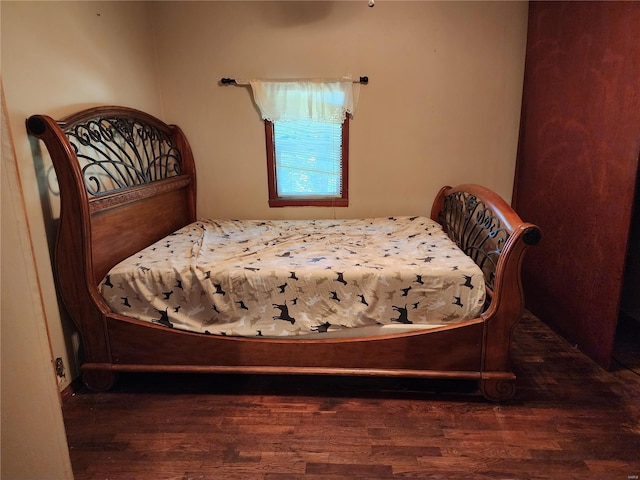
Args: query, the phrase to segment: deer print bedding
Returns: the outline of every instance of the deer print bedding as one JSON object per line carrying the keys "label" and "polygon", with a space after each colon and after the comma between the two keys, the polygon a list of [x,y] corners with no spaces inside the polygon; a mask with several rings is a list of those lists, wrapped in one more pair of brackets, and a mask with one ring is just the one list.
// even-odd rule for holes
{"label": "deer print bedding", "polygon": [[437,223],[425,217],[392,217],[370,219],[297,221],[203,220],[190,224],[117,265],[101,282],[100,290],[108,305],[118,313],[173,328],[214,335],[281,337],[325,334],[374,325],[422,325],[429,327],[449,324],[475,318],[480,314],[485,298],[485,283],[479,267],[451,241]]}

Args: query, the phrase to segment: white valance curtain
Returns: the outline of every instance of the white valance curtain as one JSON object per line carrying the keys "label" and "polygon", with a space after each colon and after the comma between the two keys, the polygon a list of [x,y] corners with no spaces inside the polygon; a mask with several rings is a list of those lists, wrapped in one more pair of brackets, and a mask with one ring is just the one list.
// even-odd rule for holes
{"label": "white valance curtain", "polygon": [[347,114],[354,114],[357,102],[358,90],[351,79],[345,79],[325,81],[299,80],[274,81],[270,80],[249,80],[253,93],[255,102],[261,113],[262,119],[272,121],[289,121],[310,120],[331,123],[343,123]]}

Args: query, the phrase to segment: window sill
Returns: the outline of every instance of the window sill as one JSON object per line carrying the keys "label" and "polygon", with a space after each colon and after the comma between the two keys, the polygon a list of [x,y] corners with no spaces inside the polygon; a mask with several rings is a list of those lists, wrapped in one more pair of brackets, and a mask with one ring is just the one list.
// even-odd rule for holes
{"label": "window sill", "polygon": [[269,207],[299,207],[303,206],[324,207],[348,207],[349,203],[347,198],[321,198],[316,199],[302,198],[277,198],[273,199],[269,199]]}

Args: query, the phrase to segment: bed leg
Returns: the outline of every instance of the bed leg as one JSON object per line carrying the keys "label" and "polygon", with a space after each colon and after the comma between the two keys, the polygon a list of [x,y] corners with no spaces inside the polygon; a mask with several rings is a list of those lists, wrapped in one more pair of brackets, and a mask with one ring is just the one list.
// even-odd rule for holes
{"label": "bed leg", "polygon": [[507,379],[480,379],[479,384],[480,390],[485,398],[491,401],[505,401],[511,399],[515,393],[515,380]]}
{"label": "bed leg", "polygon": [[119,373],[105,370],[85,370],[82,375],[83,382],[88,389],[95,392],[102,392],[111,389],[118,379],[118,374]]}

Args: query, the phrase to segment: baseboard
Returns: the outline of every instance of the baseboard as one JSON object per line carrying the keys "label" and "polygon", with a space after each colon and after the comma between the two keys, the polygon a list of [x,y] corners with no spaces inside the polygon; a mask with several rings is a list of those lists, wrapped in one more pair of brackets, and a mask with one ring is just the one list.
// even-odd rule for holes
{"label": "baseboard", "polygon": [[60,392],[61,401],[63,405],[68,399],[69,399],[84,389],[84,385],[81,377],[77,377],[66,387]]}

